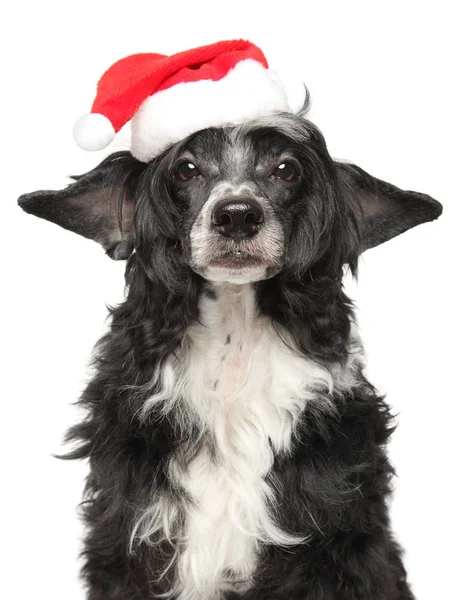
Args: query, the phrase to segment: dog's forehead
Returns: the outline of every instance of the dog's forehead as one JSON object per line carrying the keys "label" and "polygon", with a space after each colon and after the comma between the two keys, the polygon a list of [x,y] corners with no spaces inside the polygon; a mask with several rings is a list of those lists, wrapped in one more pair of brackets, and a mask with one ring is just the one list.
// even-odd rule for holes
{"label": "dog's forehead", "polygon": [[221,167],[227,175],[233,177],[244,174],[247,171],[251,171],[254,166],[257,159],[257,152],[251,139],[246,135],[241,133],[236,129],[229,131],[226,137],[227,141],[223,149]]}
{"label": "dog's forehead", "polygon": [[262,164],[281,154],[291,144],[282,133],[271,127],[260,130],[243,126],[241,127],[229,127],[212,130],[203,131],[192,139],[187,148],[197,160],[204,164],[206,170],[212,171],[214,175],[223,175],[232,179],[240,178]]}

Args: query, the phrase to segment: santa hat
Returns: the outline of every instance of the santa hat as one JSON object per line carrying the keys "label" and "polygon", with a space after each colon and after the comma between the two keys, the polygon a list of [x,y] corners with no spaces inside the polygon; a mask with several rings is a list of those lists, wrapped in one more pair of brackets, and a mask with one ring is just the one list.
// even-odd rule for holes
{"label": "santa hat", "polygon": [[235,40],[221,42],[168,56],[157,54],[140,54],[132,55],[118,61],[105,72],[98,84],[96,97],[90,113],[79,119],[74,128],[74,137],[78,145],[85,150],[101,150],[110,144],[116,134],[130,119],[132,126],[131,153],[140,160],[147,162],[175,143],[204,128],[239,124],[255,118],[280,112],[298,112],[304,103],[305,89],[302,81],[282,78],[270,69],[262,51],[249,41]]}

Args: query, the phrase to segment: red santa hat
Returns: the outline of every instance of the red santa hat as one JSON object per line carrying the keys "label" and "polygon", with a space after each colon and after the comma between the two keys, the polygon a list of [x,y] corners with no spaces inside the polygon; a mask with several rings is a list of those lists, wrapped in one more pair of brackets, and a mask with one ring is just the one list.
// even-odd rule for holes
{"label": "red santa hat", "polygon": [[305,89],[301,81],[281,77],[270,69],[262,51],[249,41],[233,40],[220,42],[168,56],[157,54],[137,54],[121,59],[109,68],[100,79],[91,113],[79,119],[74,128],[74,137],[78,145],[85,150],[101,150],[110,144],[116,134],[130,119],[132,126],[131,153],[140,160],[147,162],[178,141],[199,130],[209,127],[239,124],[255,118],[280,112],[298,112],[304,103]]}

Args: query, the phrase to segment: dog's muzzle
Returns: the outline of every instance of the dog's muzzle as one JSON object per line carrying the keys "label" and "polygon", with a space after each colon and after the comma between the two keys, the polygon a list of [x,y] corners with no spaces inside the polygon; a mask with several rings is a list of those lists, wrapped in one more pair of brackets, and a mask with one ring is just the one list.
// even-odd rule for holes
{"label": "dog's muzzle", "polygon": [[223,188],[217,195],[214,191],[202,208],[192,227],[190,237],[191,256],[190,265],[192,269],[210,281],[242,284],[269,278],[281,268],[284,245],[283,229],[267,199],[261,196],[255,197],[251,189],[247,188],[236,193]]}

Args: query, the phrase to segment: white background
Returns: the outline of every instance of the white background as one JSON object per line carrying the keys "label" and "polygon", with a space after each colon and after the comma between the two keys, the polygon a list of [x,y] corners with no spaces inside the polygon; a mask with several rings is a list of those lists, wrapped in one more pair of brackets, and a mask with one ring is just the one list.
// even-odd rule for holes
{"label": "white background", "polygon": [[124,264],[110,261],[96,244],[21,212],[14,203],[22,192],[63,187],[66,175],[81,173],[96,165],[105,153],[85,153],[72,142],[72,123],[90,108],[97,79],[116,59],[135,52],[171,53],[218,40],[244,37],[261,46],[273,65],[284,64],[301,75],[314,97],[311,117],[324,132],[332,156],[351,159],[371,173],[402,187],[428,193],[444,203],[444,215],[439,222],[421,226],[363,256],[358,285],[347,282],[359,308],[359,319],[369,358],[369,377],[387,396],[400,422],[389,451],[399,475],[392,510],[394,528],[405,549],[410,580],[419,600],[449,599],[454,591],[454,439],[455,399],[454,260],[455,66],[454,25],[449,2],[268,2],[264,1],[192,2],[52,2],[12,2],[2,15],[2,202],[2,374],[1,497],[3,568],[0,594],[6,599],[82,600],[83,596],[77,577],[81,530],[75,509],[82,492],[85,465],[58,461],[50,455],[59,451],[63,432],[78,416],[71,404],[83,389],[91,348],[103,330],[107,304],[122,299]]}

